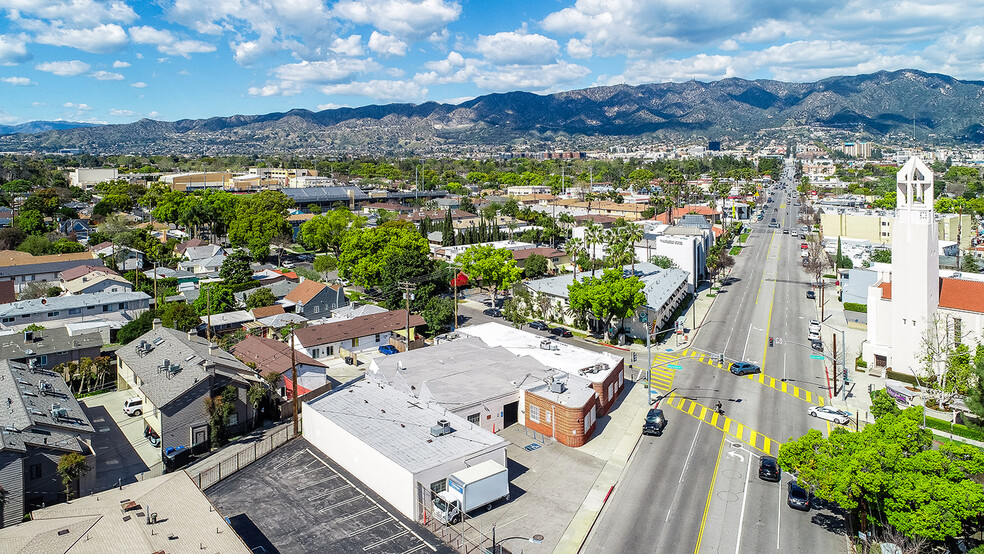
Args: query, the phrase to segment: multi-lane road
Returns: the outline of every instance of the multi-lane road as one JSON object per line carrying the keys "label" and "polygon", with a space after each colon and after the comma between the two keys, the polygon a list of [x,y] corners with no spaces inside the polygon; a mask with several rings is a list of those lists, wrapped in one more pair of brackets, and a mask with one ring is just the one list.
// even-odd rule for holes
{"label": "multi-lane road", "polygon": [[[809,320],[817,317],[817,304],[805,296],[811,281],[801,265],[794,183],[790,172],[784,174],[785,191],[776,191],[763,221],[755,223],[747,244],[696,335],[691,348],[683,351],[660,351],[655,357],[651,384],[668,421],[662,437],[642,437],[623,475],[597,521],[582,551],[589,553],[632,552],[847,552],[839,518],[828,510],[796,511],[786,506],[786,486],[792,476],[784,474],[779,484],[758,480],[759,457],[776,454],[781,443],[815,428],[828,434],[831,424],[808,416],[808,407],[828,402],[828,379],[822,360],[812,359],[807,337]],[[738,377],[727,371],[729,363],[748,360],[763,367],[762,374]],[[720,400],[725,415],[714,414],[713,407]],[[768,228],[768,221],[775,217],[781,229]]]}

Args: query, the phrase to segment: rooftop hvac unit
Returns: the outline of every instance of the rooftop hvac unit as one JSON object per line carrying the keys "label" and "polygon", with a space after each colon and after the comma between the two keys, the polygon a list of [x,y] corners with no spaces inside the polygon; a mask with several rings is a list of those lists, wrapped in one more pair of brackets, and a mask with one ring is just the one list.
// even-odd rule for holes
{"label": "rooftop hvac unit", "polygon": [[566,390],[566,386],[564,382],[555,380],[549,384],[549,388],[550,392],[557,393],[562,393]]}
{"label": "rooftop hvac unit", "polygon": [[53,386],[48,380],[40,379],[38,385],[38,389],[41,395],[53,394],[55,391]]}
{"label": "rooftop hvac unit", "polygon": [[450,422],[446,420],[439,420],[436,425],[431,427],[430,431],[431,435],[437,437],[449,434],[451,433],[451,429]]}
{"label": "rooftop hvac unit", "polygon": [[68,409],[60,406],[60,404],[52,404],[50,412],[53,419],[67,418],[69,413]]}

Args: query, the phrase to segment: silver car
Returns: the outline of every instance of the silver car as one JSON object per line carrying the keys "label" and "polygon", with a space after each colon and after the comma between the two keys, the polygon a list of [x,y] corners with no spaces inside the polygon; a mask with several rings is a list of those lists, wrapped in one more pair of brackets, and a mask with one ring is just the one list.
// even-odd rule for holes
{"label": "silver car", "polygon": [[850,413],[842,410],[838,410],[829,406],[815,406],[808,409],[808,414],[811,416],[830,421],[838,424],[845,425],[850,421],[851,415]]}

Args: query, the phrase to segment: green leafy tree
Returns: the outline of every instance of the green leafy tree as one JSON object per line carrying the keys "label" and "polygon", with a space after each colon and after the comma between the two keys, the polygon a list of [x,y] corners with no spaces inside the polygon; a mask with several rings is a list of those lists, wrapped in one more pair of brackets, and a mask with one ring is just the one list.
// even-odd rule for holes
{"label": "green leafy tree", "polygon": [[318,215],[322,213],[322,208],[316,204],[311,203],[307,207],[309,213]]}
{"label": "green leafy tree", "polygon": [[47,226],[44,221],[44,216],[39,210],[22,210],[14,219],[14,225],[28,235],[39,234],[43,233],[47,231]]}
{"label": "green leafy tree", "polygon": [[60,456],[56,471],[60,476],[65,489],[66,496],[69,498],[74,498],[73,484],[92,468],[86,463],[86,458],[82,454],[75,452],[71,452]]}
{"label": "green leafy tree", "polygon": [[166,304],[159,309],[159,315],[163,326],[175,329],[181,331],[186,331],[197,328],[201,322],[198,314],[193,307],[183,302],[174,302]]}
{"label": "green leafy tree", "polygon": [[603,324],[606,338],[610,338],[612,319],[628,317],[647,300],[642,292],[644,285],[637,276],[625,278],[621,269],[611,269],[605,271],[600,278],[590,277],[575,282],[568,286],[570,307],[573,312],[591,312],[595,319]]}
{"label": "green leafy tree", "polygon": [[117,333],[117,342],[124,345],[129,343],[152,329],[153,325],[153,319],[157,317],[155,310],[148,310],[133,320],[124,325]]}
{"label": "green leafy tree", "polygon": [[195,311],[201,316],[205,316],[210,313],[213,314],[223,313],[235,310],[236,302],[232,289],[218,284],[209,284],[203,286],[198,297],[193,304]]}
{"label": "green leafy tree", "polygon": [[236,250],[226,256],[222,263],[219,271],[219,275],[225,283],[233,285],[247,283],[251,281],[253,272],[250,266],[251,258],[249,254],[242,250]]}
{"label": "green leafy tree", "polygon": [[209,418],[209,423],[211,439],[211,444],[213,448],[218,448],[224,445],[227,439],[226,429],[231,422],[231,417],[236,411],[235,403],[238,397],[238,391],[232,384],[222,390],[221,394],[213,397],[206,397],[204,400],[206,413]]}
{"label": "green leafy tree", "polygon": [[532,279],[536,279],[547,275],[549,271],[549,262],[545,256],[537,254],[529,256],[523,269],[523,274],[525,278]]}
{"label": "green leafy tree", "polygon": [[900,411],[894,398],[884,389],[880,389],[872,392],[871,397],[872,404],[871,409],[871,413],[876,420],[885,415],[897,415]]}
{"label": "green leafy tree", "polygon": [[895,414],[884,414],[874,423],[855,433],[838,426],[826,439],[819,430],[811,430],[799,439],[788,441],[780,447],[778,463],[786,470],[797,474],[797,481],[811,489],[815,496],[858,514],[864,525],[887,525],[908,537],[938,541],[961,534],[984,510],[984,489],[973,479],[984,471],[984,452],[973,446],[956,442],[944,443],[936,450],[932,449],[932,432],[921,427],[922,407],[913,407]]}
{"label": "green leafy tree", "polygon": [[280,191],[263,191],[244,198],[237,202],[235,219],[232,220],[229,230],[229,240],[234,247],[247,247],[254,260],[263,261],[269,256],[270,246],[277,236],[291,235],[291,228],[287,221],[287,212],[294,202]]}
{"label": "green leafy tree", "polygon": [[669,256],[661,255],[655,255],[651,257],[650,262],[658,267],[665,269],[669,269],[678,267],[674,261]]}
{"label": "green leafy tree", "polygon": [[328,252],[337,258],[341,255],[342,246],[346,237],[350,232],[362,228],[365,223],[365,218],[357,215],[345,208],[338,208],[323,215],[317,216],[306,222],[301,226],[299,237],[301,241],[306,247],[319,252]]}
{"label": "green leafy tree", "polygon": [[[263,419],[263,413],[261,408],[269,397],[270,391],[270,382],[264,384],[258,383],[252,384],[247,391],[247,399],[249,403],[253,408],[256,415],[256,427],[261,426]],[[275,378],[279,376],[275,373],[270,373]]]}
{"label": "green leafy tree", "polygon": [[979,429],[984,429],[984,344],[978,344],[976,350],[971,369],[973,376],[971,380],[973,384],[969,388],[965,401],[966,405],[977,418],[968,418],[968,422],[969,426]]}
{"label": "green leafy tree", "polygon": [[416,258],[430,258],[430,250],[426,239],[421,236],[414,225],[408,221],[391,221],[373,228],[359,228],[347,233],[343,241],[340,255],[338,256],[339,270],[343,276],[362,286],[375,288],[382,286],[384,281],[383,269],[391,258],[404,252]]}
{"label": "green leafy tree", "polygon": [[439,333],[442,329],[453,321],[454,315],[454,302],[452,299],[440,297],[432,297],[428,299],[422,312],[422,316],[427,324],[429,334],[433,335]]}
{"label": "green leafy tree", "polygon": [[471,279],[479,281],[480,286],[488,290],[492,297],[493,307],[497,301],[497,292],[502,289],[506,289],[519,280],[522,272],[517,266],[511,251],[503,248],[495,248],[490,245],[477,245],[469,247],[454,260],[461,266],[461,270]]}
{"label": "green leafy tree", "polygon": [[325,279],[327,280],[329,272],[334,271],[339,265],[336,257],[329,255],[321,255],[316,257],[313,263],[313,269],[318,272],[323,274]]}
{"label": "green leafy tree", "polygon": [[247,309],[251,309],[269,306],[271,306],[276,303],[276,298],[270,289],[262,287],[246,297],[246,305]]}
{"label": "green leafy tree", "polygon": [[892,253],[891,249],[873,249],[870,260],[871,262],[886,263],[891,263],[892,259]]}

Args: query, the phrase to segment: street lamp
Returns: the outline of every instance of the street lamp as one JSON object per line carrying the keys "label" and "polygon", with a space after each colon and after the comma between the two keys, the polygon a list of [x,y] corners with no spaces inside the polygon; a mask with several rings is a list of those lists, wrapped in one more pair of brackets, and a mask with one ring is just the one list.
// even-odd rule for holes
{"label": "street lamp", "polygon": [[[844,330],[835,328],[821,320],[821,325],[829,328],[834,331],[840,331],[842,338],[841,365],[843,379],[842,388],[843,400],[846,401],[847,397],[847,390],[848,376],[846,366],[846,335]],[[837,361],[835,357],[834,362],[836,372],[836,365]],[[835,349],[836,347],[836,338],[835,340]]]}
{"label": "street lamp", "polygon": [[541,534],[535,534],[530,537],[518,536],[507,537],[507,538],[496,541],[495,530],[495,525],[492,526],[492,547],[491,551],[486,551],[486,554],[501,554],[501,544],[510,540],[524,540],[536,544],[541,544],[545,537]]}

